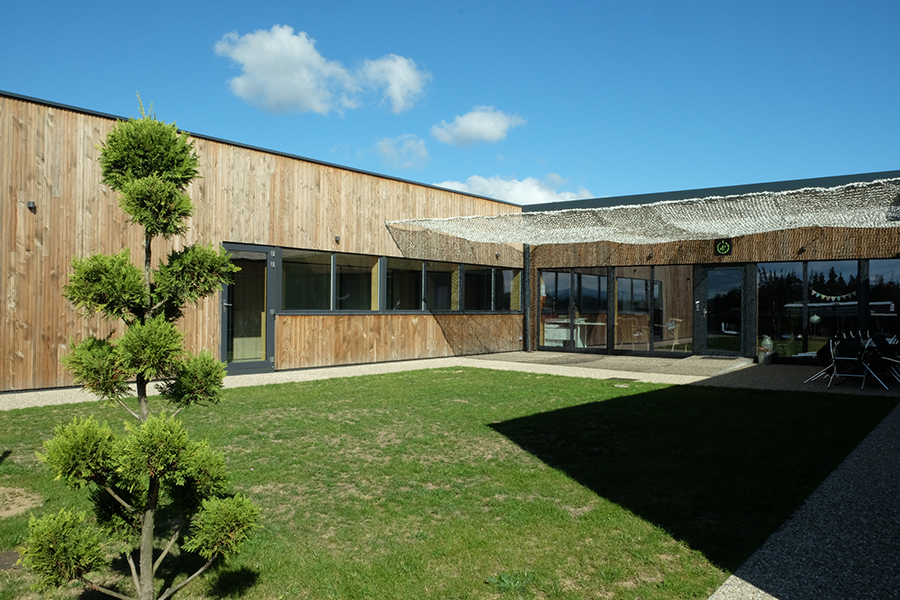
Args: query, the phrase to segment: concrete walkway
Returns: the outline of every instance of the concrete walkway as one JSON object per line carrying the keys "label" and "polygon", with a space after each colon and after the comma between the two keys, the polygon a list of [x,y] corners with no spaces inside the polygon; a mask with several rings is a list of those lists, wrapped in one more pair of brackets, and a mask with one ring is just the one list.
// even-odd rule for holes
{"label": "concrete walkway", "polygon": [[[900,598],[900,405],[845,460],[774,535],[711,596],[710,600],[843,600]],[[886,391],[872,381],[861,391],[855,381],[827,388],[824,380],[803,384],[819,368],[789,365],[754,365],[750,360],[692,356],[681,359],[597,355],[547,352],[515,352],[500,354],[325,368],[226,377],[225,386],[230,388],[445,367],[474,367],[589,378],[630,380],[660,383],[852,394],[862,396],[900,394],[900,383],[892,380],[894,390]],[[78,389],[0,393],[0,410],[88,401],[96,398]]]}

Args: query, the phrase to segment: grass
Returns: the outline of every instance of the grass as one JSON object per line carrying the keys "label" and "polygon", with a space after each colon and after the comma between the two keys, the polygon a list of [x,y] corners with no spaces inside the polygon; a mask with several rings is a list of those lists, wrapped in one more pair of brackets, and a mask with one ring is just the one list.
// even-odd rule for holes
{"label": "grass", "polygon": [[[814,488],[897,403],[890,398],[764,392],[603,381],[473,369],[435,370],[229,390],[221,406],[183,414],[188,430],[226,452],[234,486],[261,505],[264,527],[238,558],[185,588],[178,598],[483,599],[705,598],[800,505]],[[81,414],[102,414],[113,424],[124,419],[117,411],[94,403],[4,412],[0,434],[0,487],[21,488],[45,498],[35,515],[85,501],[48,476],[33,455],[56,424]],[[23,542],[28,515],[0,519],[0,552]],[[0,572],[0,598],[29,598],[27,574],[21,571]],[[165,576],[184,576],[176,569]]]}

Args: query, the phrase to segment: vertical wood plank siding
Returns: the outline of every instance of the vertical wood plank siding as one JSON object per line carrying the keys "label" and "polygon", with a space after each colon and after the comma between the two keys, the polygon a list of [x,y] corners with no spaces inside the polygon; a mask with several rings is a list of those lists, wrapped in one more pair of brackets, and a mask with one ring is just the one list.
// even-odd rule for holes
{"label": "vertical wood plank siding", "polygon": [[320,315],[281,315],[276,318],[276,369],[287,369],[452,356],[522,350],[522,315],[497,314],[493,315],[401,315],[379,314],[362,316]]}
{"label": "vertical wood plank siding", "polygon": [[[68,352],[69,343],[91,335],[105,336],[122,327],[120,323],[80,317],[61,296],[72,258],[129,249],[136,265],[142,262],[141,233],[119,208],[116,195],[100,183],[99,147],[115,123],[113,119],[0,95],[0,297],[3,303],[0,319],[0,391],[56,387],[74,383],[58,360]],[[404,256],[385,226],[386,221],[414,218],[439,218],[467,215],[493,215],[519,211],[519,207],[210,140],[197,138],[195,144],[201,163],[200,176],[189,189],[197,211],[186,238],[153,244],[155,261],[186,243],[200,242],[217,246],[226,241],[388,256]],[[495,321],[517,321],[521,329],[521,317],[491,315],[464,317],[471,334],[453,332],[452,342],[436,323],[439,317],[392,318],[377,316],[334,317],[359,338],[390,339],[390,326],[403,327],[403,343],[426,352],[446,352],[455,347],[482,352],[484,331],[493,331]],[[220,332],[219,296],[205,299],[187,310],[183,323],[189,349],[209,348],[218,353]],[[297,339],[296,325],[304,318],[280,318],[276,334],[309,346],[312,342]],[[352,355],[353,337],[331,337],[335,359]],[[286,364],[297,363],[290,346],[278,341]],[[513,267],[516,255],[503,248],[501,257]],[[431,323],[424,331],[407,325],[418,320]],[[383,351],[392,356],[400,352],[388,344]],[[319,353],[320,364],[338,364]],[[35,211],[27,209],[28,201],[35,201]],[[445,255],[442,260],[460,260]]]}

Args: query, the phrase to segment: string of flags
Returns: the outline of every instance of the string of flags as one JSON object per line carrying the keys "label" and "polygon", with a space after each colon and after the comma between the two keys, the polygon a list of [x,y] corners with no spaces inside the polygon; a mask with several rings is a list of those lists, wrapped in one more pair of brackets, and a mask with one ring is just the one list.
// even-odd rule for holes
{"label": "string of flags", "polygon": [[835,296],[822,294],[812,289],[811,290],[811,295],[816,298],[834,302],[844,301],[849,299],[857,295],[857,291],[853,291],[846,294]]}

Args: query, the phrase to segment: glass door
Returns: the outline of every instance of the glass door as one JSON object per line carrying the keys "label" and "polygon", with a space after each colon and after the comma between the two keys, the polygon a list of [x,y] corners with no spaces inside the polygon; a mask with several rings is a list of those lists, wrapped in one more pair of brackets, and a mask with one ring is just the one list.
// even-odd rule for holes
{"label": "glass door", "polygon": [[704,303],[705,343],[701,352],[707,354],[732,355],[741,355],[743,346],[743,292],[744,266],[737,267],[710,267],[705,269],[705,291],[699,301]]}
{"label": "glass door", "polygon": [[274,318],[273,293],[275,260],[268,249],[230,244],[225,244],[225,248],[230,252],[232,263],[241,269],[233,275],[233,283],[223,289],[223,356],[229,374],[271,371],[274,367]]}

